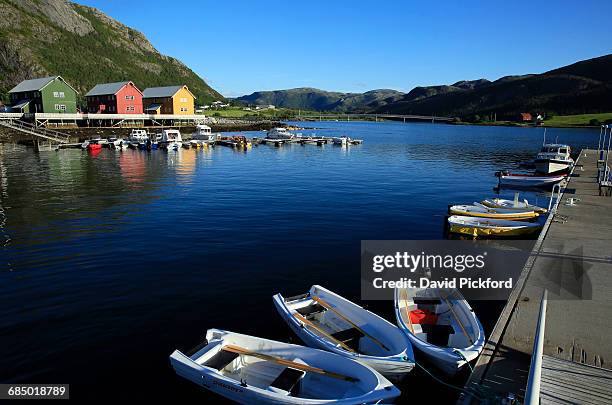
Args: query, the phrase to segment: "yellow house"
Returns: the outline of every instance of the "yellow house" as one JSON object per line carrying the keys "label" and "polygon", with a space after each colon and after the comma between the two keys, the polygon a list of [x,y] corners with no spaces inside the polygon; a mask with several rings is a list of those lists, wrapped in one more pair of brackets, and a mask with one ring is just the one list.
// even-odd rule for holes
{"label": "yellow house", "polygon": [[190,91],[186,85],[179,85],[177,86],[172,86],[148,88],[143,91],[143,105],[145,113],[152,114],[194,115],[195,96]]}

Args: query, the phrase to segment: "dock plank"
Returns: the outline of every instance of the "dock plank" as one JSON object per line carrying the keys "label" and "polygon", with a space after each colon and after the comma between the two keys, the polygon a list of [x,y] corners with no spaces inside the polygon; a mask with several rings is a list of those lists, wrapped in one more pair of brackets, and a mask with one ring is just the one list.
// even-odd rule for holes
{"label": "dock plank", "polygon": [[[536,257],[528,262],[486,345],[466,386],[484,385],[498,395],[506,397],[510,392],[522,400],[529,373],[515,370],[528,370],[543,287],[548,290],[548,300],[544,352],[547,356],[571,363],[582,363],[612,369],[612,345],[609,338],[612,334],[612,256],[612,197],[600,196],[597,183],[596,151],[583,150],[579,158],[578,165],[567,187],[574,193],[564,195],[555,217],[550,218],[534,250]],[[559,369],[550,369],[551,376],[567,383],[550,394],[547,403],[601,403],[608,393],[592,388],[585,391],[569,383],[579,380],[588,388],[593,379],[590,375],[585,380],[566,378]],[[565,204],[568,197],[578,198],[575,206]],[[469,399],[463,396],[459,403],[469,403]],[[547,384],[553,384],[546,375]]]}

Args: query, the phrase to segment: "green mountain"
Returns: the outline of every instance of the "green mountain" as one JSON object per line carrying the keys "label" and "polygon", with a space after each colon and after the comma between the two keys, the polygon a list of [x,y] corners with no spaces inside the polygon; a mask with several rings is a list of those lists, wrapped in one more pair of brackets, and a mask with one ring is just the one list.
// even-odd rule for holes
{"label": "green mountain", "polygon": [[235,99],[241,103],[259,105],[267,105],[271,104],[278,107],[324,111],[335,111],[342,112],[349,111],[353,112],[366,111],[376,108],[382,107],[392,102],[400,99],[403,93],[394,90],[384,89],[374,90],[363,93],[352,93],[330,92],[312,88],[296,88],[287,90],[265,91],[255,92],[249,95],[239,97]]}
{"label": "green mountain", "polygon": [[96,9],[61,0],[0,0],[0,94],[5,93],[22,80],[38,77],[58,74],[79,91],[81,96],[98,83],[132,80],[141,90],[147,87],[177,84],[186,84],[196,96],[198,104],[204,104],[214,100],[223,100],[222,96],[208,85],[190,69],[177,59],[160,54],[143,34],[114,20]]}
{"label": "green mountain", "polygon": [[496,114],[498,119],[514,119],[520,112],[543,113],[561,115],[607,112],[612,111],[612,54],[576,63],[540,74],[504,77],[492,82],[484,80],[473,82],[459,82],[449,86],[436,86],[414,89],[400,99],[373,110],[380,113],[415,114],[447,116],[455,116],[469,119],[477,115]]}

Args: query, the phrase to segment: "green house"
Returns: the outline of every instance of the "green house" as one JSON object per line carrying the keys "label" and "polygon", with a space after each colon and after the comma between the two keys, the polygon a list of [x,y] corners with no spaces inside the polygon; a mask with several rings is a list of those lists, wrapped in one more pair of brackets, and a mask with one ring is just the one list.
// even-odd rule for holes
{"label": "green house", "polygon": [[10,102],[14,112],[33,113],[76,113],[76,90],[72,87],[60,76],[52,76],[48,77],[28,80],[23,81],[9,91]]}

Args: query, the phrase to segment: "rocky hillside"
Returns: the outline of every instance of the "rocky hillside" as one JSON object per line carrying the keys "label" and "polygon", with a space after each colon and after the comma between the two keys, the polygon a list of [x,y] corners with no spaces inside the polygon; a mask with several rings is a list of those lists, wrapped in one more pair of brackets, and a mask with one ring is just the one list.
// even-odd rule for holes
{"label": "rocky hillside", "polygon": [[186,84],[198,99],[197,104],[223,99],[221,95],[210,87],[197,75],[177,59],[160,54],[143,34],[114,20],[96,9],[72,3],[65,0],[0,0],[0,94],[5,93],[22,80],[42,76],[59,74],[78,90],[81,96],[97,83],[132,80],[141,88],[174,84]]}
{"label": "rocky hillside", "polygon": [[264,105],[272,104],[278,107],[323,111],[354,112],[366,111],[381,107],[400,99],[403,93],[393,90],[384,89],[374,90],[363,93],[352,93],[330,92],[313,88],[296,88],[294,89],[257,92],[235,99],[245,104]]}
{"label": "rocky hillside", "polygon": [[436,86],[414,89],[399,100],[374,110],[381,113],[418,114],[448,116],[455,116],[469,119],[490,114],[496,114],[498,119],[515,119],[520,112],[525,112],[561,115],[607,112],[612,111],[612,54],[590,59],[540,74],[504,77],[492,82],[481,80],[473,82],[459,82],[449,86]]}

